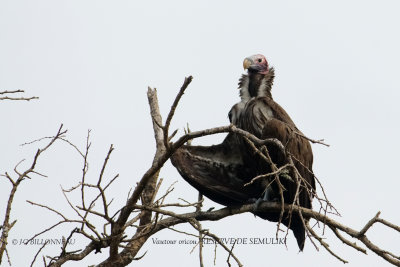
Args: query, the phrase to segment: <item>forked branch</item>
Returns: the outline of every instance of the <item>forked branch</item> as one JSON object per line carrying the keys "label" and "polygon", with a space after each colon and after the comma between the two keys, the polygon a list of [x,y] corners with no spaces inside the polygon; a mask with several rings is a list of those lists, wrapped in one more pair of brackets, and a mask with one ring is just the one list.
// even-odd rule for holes
{"label": "forked branch", "polygon": [[[34,157],[30,166],[23,172],[18,170],[18,166],[22,161],[18,163],[14,169],[17,178],[13,178],[8,172],[0,175],[4,177],[11,183],[11,190],[8,199],[3,222],[1,229],[0,246],[0,264],[1,264],[4,252],[6,252],[6,248],[8,243],[7,239],[10,231],[17,221],[10,222],[11,215],[11,211],[15,195],[19,186],[26,178],[31,179],[30,175],[34,174],[38,174],[40,176],[45,176],[37,172],[35,168],[40,155],[53,145],[55,141],[63,137],[67,131],[62,129],[63,125],[61,125],[57,132],[55,136],[53,136],[47,145],[42,148],[38,149]],[[13,92],[19,92],[18,90]],[[5,91],[9,94],[10,92]]]}

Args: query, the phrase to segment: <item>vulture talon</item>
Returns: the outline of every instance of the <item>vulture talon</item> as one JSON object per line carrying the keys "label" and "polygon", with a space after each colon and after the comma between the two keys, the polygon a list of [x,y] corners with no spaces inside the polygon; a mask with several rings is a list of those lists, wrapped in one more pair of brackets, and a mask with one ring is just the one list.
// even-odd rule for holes
{"label": "vulture talon", "polygon": [[272,194],[272,190],[269,186],[264,192],[262,195],[263,196],[259,198],[254,201],[253,211],[255,214],[258,210],[261,203],[265,202],[269,202],[271,200]]}

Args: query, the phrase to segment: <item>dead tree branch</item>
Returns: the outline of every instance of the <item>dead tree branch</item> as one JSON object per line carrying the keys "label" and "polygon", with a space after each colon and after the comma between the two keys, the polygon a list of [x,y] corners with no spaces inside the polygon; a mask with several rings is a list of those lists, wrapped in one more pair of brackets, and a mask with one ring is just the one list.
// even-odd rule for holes
{"label": "dead tree branch", "polygon": [[[297,214],[307,226],[308,237],[318,249],[317,243],[343,262],[347,261],[329,248],[328,241],[318,233],[305,222],[309,219],[315,221],[317,225],[323,228],[331,229],[338,239],[348,246],[366,254],[367,249],[372,251],[393,265],[400,266],[399,257],[378,247],[367,238],[368,231],[376,223],[380,223],[400,233],[400,227],[380,218],[379,213],[374,217],[359,231],[345,225],[327,216],[329,212],[338,213],[326,197],[325,192],[321,185],[323,196],[318,196],[316,192],[307,192],[315,195],[321,207],[318,211],[303,208],[298,205],[298,193],[301,187],[307,190],[308,186],[297,170],[293,162],[295,158],[286,151],[285,145],[276,139],[261,140],[255,136],[232,125],[191,132],[190,130],[172,142],[175,132],[169,136],[169,130],[172,119],[179,102],[192,79],[188,77],[184,82],[170,109],[165,124],[163,125],[158,103],[156,90],[149,88],[147,93],[156,144],[156,149],[152,164],[144,174],[136,185],[124,206],[115,210],[111,210],[106,189],[117,179],[118,175],[108,178],[104,175],[114,147],[111,145],[95,183],[89,183],[87,157],[90,147],[89,134],[86,141],[86,152],[79,152],[83,159],[83,165],[81,181],[67,190],[62,190],[68,204],[75,212],[77,218],[68,218],[55,209],[42,204],[30,203],[50,211],[61,217],[62,221],[45,230],[50,230],[64,222],[74,223],[79,226],[69,236],[76,233],[88,238],[88,244],[79,251],[67,252],[65,244],[57,257],[49,257],[50,261],[47,266],[61,266],[68,261],[79,261],[94,252],[99,252],[104,248],[109,249],[109,257],[96,266],[126,266],[133,261],[140,259],[139,252],[150,236],[164,229],[170,229],[181,224],[187,224],[193,227],[194,234],[173,229],[183,234],[199,237],[199,252],[200,266],[204,265],[201,244],[203,236],[209,236],[226,251],[229,265],[232,257],[238,266],[243,265],[234,253],[233,248],[228,248],[215,234],[203,229],[200,222],[205,221],[217,221],[233,215],[254,211],[254,204],[205,211],[201,210],[202,198],[181,203],[164,203],[174,188],[169,188],[166,192],[156,197],[162,182],[159,178],[159,173],[164,164],[176,150],[189,141],[203,136],[221,133],[234,133],[245,138],[257,154],[273,165],[266,146],[272,144],[290,159],[287,164],[279,168],[275,166],[271,173],[253,179],[250,183],[258,179],[272,176],[278,183],[285,169],[294,169],[295,177],[286,177],[296,183],[297,191],[295,199],[292,203],[264,202],[259,204],[257,212],[277,212],[288,214]],[[80,189],[81,197],[79,205],[73,204],[66,194]],[[88,189],[97,190],[97,196],[91,199],[84,194]],[[195,212],[182,212],[182,208],[195,208]],[[14,186],[16,182],[5,172],[5,176]],[[101,202],[101,208],[95,209],[95,202]],[[323,144],[321,140],[315,141],[305,137],[312,142]],[[35,156],[33,167],[37,164]],[[28,173],[19,174],[28,177]],[[93,217],[97,218],[95,223]]]}
{"label": "dead tree branch", "polygon": [[11,95],[20,93],[24,93],[26,91],[22,90],[15,90],[11,91],[0,91],[0,96],[0,100],[20,100],[29,101],[35,99],[39,99],[39,98],[35,96],[31,97],[13,97],[8,95]]}
{"label": "dead tree branch", "polygon": [[[30,177],[31,174],[39,174],[35,169],[38,160],[41,154],[46,151],[49,147],[53,145],[55,141],[63,137],[67,131],[62,129],[63,125],[61,125],[56,134],[50,141],[47,145],[42,148],[38,149],[29,168],[22,172],[18,171],[18,166],[21,162],[18,163],[14,169],[14,170],[17,175],[16,179],[11,177],[11,175],[6,172],[0,176],[6,177],[12,186],[8,199],[6,208],[5,215],[1,229],[0,246],[0,265],[2,260],[3,254],[6,250],[8,236],[10,231],[15,224],[16,220],[10,223],[11,211],[14,198],[18,188],[22,181]],[[18,92],[17,90],[13,92]]]}

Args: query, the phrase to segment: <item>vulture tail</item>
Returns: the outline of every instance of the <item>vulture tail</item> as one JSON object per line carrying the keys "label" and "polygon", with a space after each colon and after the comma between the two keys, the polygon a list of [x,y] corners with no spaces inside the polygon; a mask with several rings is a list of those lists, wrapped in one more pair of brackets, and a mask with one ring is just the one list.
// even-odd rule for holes
{"label": "vulture tail", "polygon": [[297,241],[298,246],[301,252],[302,250],[303,252],[305,241],[305,229],[303,223],[299,217],[297,215],[296,217],[298,218],[292,218],[290,229],[292,229],[294,235]]}

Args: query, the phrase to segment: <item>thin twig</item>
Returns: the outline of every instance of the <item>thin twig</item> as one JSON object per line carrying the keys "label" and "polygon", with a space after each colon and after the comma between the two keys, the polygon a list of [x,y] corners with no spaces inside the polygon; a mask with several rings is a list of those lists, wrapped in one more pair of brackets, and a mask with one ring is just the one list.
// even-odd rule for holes
{"label": "thin twig", "polygon": [[34,257],[31,263],[30,267],[33,267],[34,262],[35,262],[37,257],[44,248],[48,243],[48,241],[46,241],[37,252]]}
{"label": "thin twig", "polygon": [[333,256],[344,263],[348,263],[349,262],[345,260],[332,251],[329,247],[329,243],[328,245],[321,237],[316,234],[314,230],[310,227],[308,227],[308,229],[314,238],[318,240],[321,245]]}
{"label": "thin twig", "polygon": [[[2,96],[4,97],[0,97],[0,100],[22,100],[29,101],[34,99],[38,99],[39,98],[35,96],[33,97],[16,97]],[[19,93],[23,93],[26,91],[22,90],[14,90],[12,91],[2,91],[1,90],[0,95],[11,94]]]}
{"label": "thin twig", "polygon": [[168,141],[169,139],[168,133],[170,124],[173,117],[178,104],[185,91],[191,82],[193,78],[192,76],[188,76],[190,77],[186,77],[183,84],[176,97],[172,105],[169,113],[166,120],[165,125],[163,129],[164,136],[163,138],[165,147],[168,149],[169,147]]}

